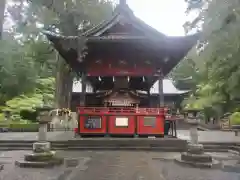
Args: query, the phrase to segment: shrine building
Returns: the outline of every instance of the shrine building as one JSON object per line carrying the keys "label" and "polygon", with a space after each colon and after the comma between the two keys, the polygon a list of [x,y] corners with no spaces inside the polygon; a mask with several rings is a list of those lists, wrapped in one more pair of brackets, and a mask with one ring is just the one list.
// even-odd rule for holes
{"label": "shrine building", "polygon": [[[128,136],[164,136],[164,132],[165,116],[164,111],[167,101],[168,95],[164,93],[164,79],[167,75],[180,61],[197,42],[199,36],[198,34],[181,37],[175,37],[167,36],[151,27],[135,16],[132,10],[130,9],[125,0],[120,0],[120,2],[113,11],[112,17],[107,20],[77,36],[65,36],[48,31],[44,32],[49,40],[73,70],[81,76],[81,89],[76,92],[73,89],[72,103],[78,111],[79,117],[78,131],[81,136],[87,135]],[[172,129],[176,129],[173,122]]]}
{"label": "shrine building", "polygon": [[[149,108],[158,106],[158,99],[159,93],[158,82],[157,80],[150,89],[150,101],[148,98],[146,91],[138,90],[134,93],[135,92],[128,93],[125,91],[121,91],[124,93],[118,93],[106,90],[93,92],[93,88],[94,89],[90,83],[86,83],[86,106],[90,107],[103,106],[107,106],[111,104],[112,107],[117,105],[123,107],[133,107],[139,102],[138,106],[141,107],[148,106]],[[168,107],[174,109],[178,109],[184,97],[188,94],[189,90],[180,90],[175,87],[173,81],[170,79],[163,79],[163,84],[164,104]],[[81,80],[74,80],[73,85],[72,91],[71,106],[72,111],[75,111],[79,103],[82,91],[82,87]]]}

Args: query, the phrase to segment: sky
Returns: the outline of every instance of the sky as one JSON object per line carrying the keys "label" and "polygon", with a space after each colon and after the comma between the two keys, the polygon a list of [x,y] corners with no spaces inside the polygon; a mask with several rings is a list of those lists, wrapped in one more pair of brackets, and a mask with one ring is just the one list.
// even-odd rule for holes
{"label": "sky", "polygon": [[[154,28],[163,33],[170,36],[185,36],[184,32],[183,25],[186,21],[188,19],[185,13],[185,12],[187,5],[184,0],[127,0],[127,3],[129,6],[133,11],[135,15]],[[11,25],[11,21],[7,22],[6,22],[5,26],[8,27]],[[118,3],[120,1],[118,0],[112,0]]]}
{"label": "sky", "polygon": [[188,18],[185,14],[185,12],[187,5],[184,0],[127,0],[127,3],[132,10],[133,10],[135,15],[144,21],[149,25],[153,27],[159,31],[167,35],[172,36],[183,36],[184,34],[183,24],[185,23]]}

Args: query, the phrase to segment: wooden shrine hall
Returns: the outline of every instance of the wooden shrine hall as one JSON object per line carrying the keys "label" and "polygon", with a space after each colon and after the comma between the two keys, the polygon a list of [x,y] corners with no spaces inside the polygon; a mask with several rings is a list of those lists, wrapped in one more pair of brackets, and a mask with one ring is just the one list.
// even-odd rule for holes
{"label": "wooden shrine hall", "polygon": [[[83,136],[85,135],[132,136],[164,136],[164,126],[165,122],[163,82],[164,77],[171,71],[197,42],[198,38],[198,34],[182,37],[171,37],[164,35],[137,18],[127,4],[125,0],[120,0],[120,2],[113,11],[111,18],[88,30],[78,36],[66,36],[47,31],[44,32],[59,53],[74,71],[81,75],[81,91],[79,98],[79,102],[76,106],[79,116],[79,122],[78,133]],[[157,82],[158,93],[154,99],[158,101],[152,106],[149,99],[151,96],[151,87]],[[94,98],[90,100],[87,93],[87,84],[91,85]]]}
{"label": "wooden shrine hall", "polygon": [[[106,107],[112,106],[112,107],[116,106],[125,107],[145,107],[154,108],[158,107],[158,99],[159,93],[158,82],[157,80],[150,89],[150,98],[146,91],[138,90],[134,91],[130,91],[130,92],[122,90],[122,93],[116,92],[112,90],[102,90],[94,92],[92,86],[88,81],[86,84],[86,106],[91,107],[102,106]],[[164,101],[164,105],[174,110],[178,109],[182,101],[189,91],[187,90],[183,90],[177,89],[171,79],[163,79],[163,87]],[[79,103],[81,96],[82,91],[82,87],[81,80],[74,80],[72,89],[71,110],[75,111]],[[101,80],[101,77],[98,78]]]}

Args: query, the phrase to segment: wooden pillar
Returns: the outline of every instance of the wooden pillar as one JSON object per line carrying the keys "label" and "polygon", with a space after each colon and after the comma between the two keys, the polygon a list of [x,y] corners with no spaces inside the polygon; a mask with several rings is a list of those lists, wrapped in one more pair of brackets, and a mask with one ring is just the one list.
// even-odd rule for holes
{"label": "wooden pillar", "polygon": [[150,109],[151,105],[151,100],[150,87],[147,92],[148,100],[148,106]]}
{"label": "wooden pillar", "polygon": [[159,107],[164,107],[164,100],[163,85],[163,76],[164,75],[160,74],[158,80],[158,84],[159,98]]}
{"label": "wooden pillar", "polygon": [[80,106],[85,106],[86,92],[86,73],[82,73],[81,79],[82,89],[81,95],[80,98]]}

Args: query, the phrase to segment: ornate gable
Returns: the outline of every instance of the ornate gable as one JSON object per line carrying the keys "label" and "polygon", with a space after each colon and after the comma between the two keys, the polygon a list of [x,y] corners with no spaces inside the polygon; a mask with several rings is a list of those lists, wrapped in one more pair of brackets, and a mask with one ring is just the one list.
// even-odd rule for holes
{"label": "ornate gable", "polygon": [[104,98],[104,103],[111,103],[112,106],[130,106],[134,104],[139,104],[139,100],[134,98],[130,96],[128,92],[122,92],[124,93],[118,92],[114,92],[114,93],[105,99]]}

